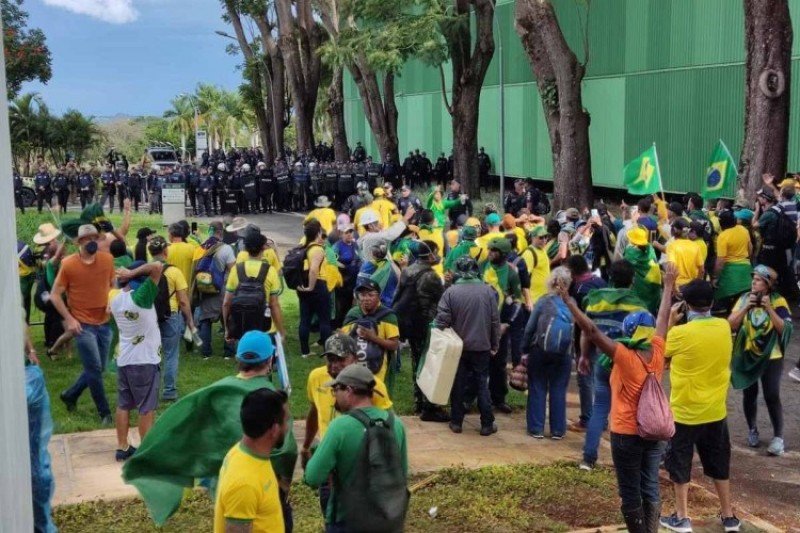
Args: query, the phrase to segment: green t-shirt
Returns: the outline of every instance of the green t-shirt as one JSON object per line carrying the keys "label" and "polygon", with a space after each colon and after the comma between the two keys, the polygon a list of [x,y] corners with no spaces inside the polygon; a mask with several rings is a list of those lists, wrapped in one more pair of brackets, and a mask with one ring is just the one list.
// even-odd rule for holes
{"label": "green t-shirt", "polygon": [[132,294],[132,301],[138,306],[144,309],[148,309],[152,308],[159,291],[158,287],[149,276]]}
{"label": "green t-shirt", "polygon": [[127,268],[134,260],[127,254],[113,259],[114,269]]}
{"label": "green t-shirt", "polygon": [[[352,416],[340,416],[332,420],[320,444],[309,461],[305,471],[304,481],[310,486],[316,487],[326,482],[332,472],[336,480],[334,484],[347,484],[352,476],[356,461],[359,459],[362,442],[365,435],[364,425]],[[405,431],[399,417],[395,417],[393,425],[394,433],[399,447],[402,461],[401,465],[404,475],[408,475],[407,449]],[[336,518],[332,517],[335,504],[335,491],[332,492],[326,511],[326,524],[338,523],[344,520],[342,509],[338,507]],[[387,420],[388,412],[373,406],[362,408],[363,412],[373,420],[378,419]]]}

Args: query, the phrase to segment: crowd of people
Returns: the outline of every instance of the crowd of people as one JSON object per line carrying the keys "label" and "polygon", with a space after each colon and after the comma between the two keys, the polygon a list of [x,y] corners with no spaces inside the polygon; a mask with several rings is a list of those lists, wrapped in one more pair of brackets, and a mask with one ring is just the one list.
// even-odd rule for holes
{"label": "crowd of people", "polygon": [[[132,479],[149,457],[128,444],[129,411],[138,409],[140,435],[161,430],[163,443],[186,422],[154,422],[152,415],[159,401],[176,402],[169,413],[197,400],[200,391],[181,397],[176,386],[181,336],[211,358],[215,322],[222,322],[224,357],[236,357],[242,380],[254,372],[261,377],[281,365],[281,342],[296,329],[284,321],[279,295],[285,288],[297,292],[301,358],[320,356],[325,363],[309,373],[306,389],[310,405],[300,455],[306,483],[317,488],[328,531],[348,531],[364,524],[363,502],[375,508],[389,530],[401,529],[407,502],[407,449],[402,421],[392,414],[392,395],[413,394],[415,412],[423,421],[447,423],[454,434],[462,434],[465,414],[477,403],[482,437],[498,432],[495,413],[511,414],[508,385],[527,392],[526,432],[534,439],[563,439],[569,430],[585,435],[581,470],[593,470],[598,459],[600,438],[607,426],[625,522],[631,532],[691,531],[687,494],[695,449],[720,498],[720,521],[727,532],[740,530],[733,511],[729,484],[731,447],[726,404],[729,386],[740,391],[749,434],[736,437],[754,448],[761,446],[756,404],[761,389],[773,431],[766,453],[780,456],[785,450],[780,384],[793,324],[789,303],[798,299],[794,268],[798,237],[797,182],[766,177],[754,208],[723,199],[706,205],[696,193],[668,203],[660,196],[641,198],[634,207],[623,204],[618,218],[602,203],[591,209],[570,208],[547,216],[550,200],[528,182],[519,179],[500,208],[488,202],[478,213],[457,180],[428,188],[422,198],[414,194],[428,183],[413,171],[396,181],[379,174],[374,184],[358,180],[351,195],[330,197],[325,190],[309,190],[313,208],[304,219],[302,241],[282,257],[260,228],[239,215],[211,221],[203,237],[185,221],[169,226],[168,239],[144,229],[133,252],[125,245],[132,205],[124,198],[125,222],[115,230],[95,204],[86,208],[79,219],[58,229],[43,224],[33,241],[46,247],[44,266],[49,316],[48,352],[66,336],[74,336],[84,371],[60,398],[71,411],[88,387],[103,425],[116,422],[119,441],[117,456]],[[291,530],[291,509],[287,497],[292,468],[276,477],[266,466],[275,450],[291,457],[286,395],[261,388],[241,388],[235,402],[244,433],[226,433],[228,448],[212,451],[206,475],[219,477],[214,530],[231,532],[235,523],[251,523],[255,531]],[[452,329],[462,340],[463,348],[448,407],[431,403],[416,384],[407,392],[393,387],[403,348],[408,348],[415,377],[424,360],[431,328]],[[675,425],[670,437],[642,437],[640,401],[649,375],[660,378],[667,367],[671,377],[669,404]],[[101,377],[113,349],[111,317],[117,330],[118,407],[112,419]],[[676,492],[674,513],[662,517],[657,472],[662,459]],[[566,400],[573,368],[577,368],[581,416],[568,422]],[[365,442],[381,447],[380,476],[362,458]],[[80,251],[65,258],[57,239],[61,230],[74,240]],[[793,366],[788,376],[800,382],[800,366]],[[230,171],[244,170],[249,163],[238,160]],[[385,489],[383,499],[374,491],[380,482]]]}

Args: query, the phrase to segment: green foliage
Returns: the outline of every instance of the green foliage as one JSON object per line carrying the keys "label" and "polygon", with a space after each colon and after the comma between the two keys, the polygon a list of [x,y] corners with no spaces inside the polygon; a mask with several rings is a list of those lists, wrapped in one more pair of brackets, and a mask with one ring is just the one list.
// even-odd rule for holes
{"label": "green foliage", "polygon": [[88,117],[73,109],[68,110],[60,117],[52,115],[41,97],[36,93],[28,93],[17,98],[9,104],[9,111],[12,151],[16,166],[27,176],[30,172],[30,166],[34,157],[39,156],[49,159],[55,164],[63,163],[70,157],[81,163],[88,152],[102,141],[103,136],[102,132],[95,122],[93,117]]}
{"label": "green foliage", "polygon": [[10,100],[16,97],[20,90],[22,83],[26,81],[38,80],[45,84],[52,77],[51,55],[46,43],[45,34],[39,29],[27,29],[28,13],[22,9],[23,0],[0,0],[0,12],[2,12],[2,25],[8,99]]}

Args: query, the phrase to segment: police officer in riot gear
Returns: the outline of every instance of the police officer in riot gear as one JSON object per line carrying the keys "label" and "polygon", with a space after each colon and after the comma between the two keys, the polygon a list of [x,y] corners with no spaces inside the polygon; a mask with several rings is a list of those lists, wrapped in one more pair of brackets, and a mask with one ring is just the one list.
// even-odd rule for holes
{"label": "police officer in riot gear", "polygon": [[448,167],[448,161],[445,156],[444,152],[441,152],[439,157],[437,160],[433,171],[435,179],[438,185],[444,186],[447,179]]}
{"label": "police officer in riot gear", "polygon": [[356,190],[357,190],[356,194],[349,196],[343,205],[341,210],[349,215],[352,221],[357,210],[365,206],[371,202],[372,198],[368,190],[368,185],[366,181],[357,182]]}
{"label": "police officer in riot gear", "polygon": [[489,172],[491,168],[491,160],[485,152],[484,147],[480,147],[478,157],[479,179],[480,188],[481,187],[488,191],[490,185],[489,180]]}
{"label": "police officer in riot gear", "polygon": [[245,212],[249,214],[258,212],[259,195],[258,194],[256,179],[255,175],[251,171],[251,164],[244,164],[242,167],[242,179],[244,192]]}
{"label": "police officer in riot gear", "polygon": [[130,174],[128,176],[128,191],[136,212],[138,212],[142,194],[142,185],[143,179],[139,165],[134,165],[131,170]]}
{"label": "police officer in riot gear", "polygon": [[213,187],[211,192],[212,204],[214,215],[220,214],[222,205],[224,202],[224,191],[226,184],[226,172],[227,168],[224,162],[217,163],[216,171],[213,175]]}
{"label": "police officer in riot gear", "polygon": [[286,212],[290,210],[291,198],[291,179],[288,167],[284,161],[277,158],[273,170],[276,177],[277,195],[277,209],[281,212]]}
{"label": "police officer in riot gear", "polygon": [[128,197],[128,182],[129,174],[123,161],[118,161],[116,166],[117,168],[115,182],[120,211],[123,211],[124,200]]}
{"label": "police officer in riot gear", "polygon": [[354,150],[352,155],[355,162],[359,163],[363,163],[366,159],[367,156],[366,151],[361,142],[359,141],[356,146]]}
{"label": "police officer in riot gear", "polygon": [[23,181],[16,167],[13,171],[13,180],[14,190],[15,206],[20,209],[22,214],[25,214],[25,210],[24,199],[22,194],[23,186]]}
{"label": "police officer in riot gear", "polygon": [[403,184],[400,176],[400,172],[397,163],[392,158],[391,154],[386,154],[381,169],[381,175],[383,178],[384,182],[390,181],[396,188]]}
{"label": "police officer in riot gear", "polygon": [[198,216],[197,199],[197,189],[200,176],[195,166],[187,165],[186,180],[186,188],[193,215]]}
{"label": "police officer in riot gear", "polygon": [[66,169],[65,165],[59,165],[54,178],[52,182],[54,191],[55,191],[59,208],[59,212],[66,213],[69,196],[69,181],[66,173]]}
{"label": "police officer in riot gear", "polygon": [[108,200],[109,204],[109,213],[113,213],[114,205],[114,198],[116,194],[116,185],[115,183],[116,177],[113,171],[110,163],[106,163],[104,172],[100,176],[102,187],[103,195],[101,199],[101,207],[103,207]]}
{"label": "police officer in riot gear", "polygon": [[259,198],[261,212],[266,213],[272,213],[273,209],[273,204],[275,189],[275,182],[274,175],[271,169],[268,169],[266,163],[262,162],[257,163],[256,170],[256,181]]}
{"label": "police officer in riot gear", "polygon": [[82,168],[78,178],[78,192],[80,200],[81,209],[85,208],[89,204],[93,203],[95,194],[95,180],[86,168]]}
{"label": "police officer in riot gear", "polygon": [[37,209],[40,214],[42,211],[43,203],[47,202],[48,206],[52,207],[52,179],[45,165],[41,165],[34,181],[35,185],[37,200]]}
{"label": "police officer in riot gear", "polygon": [[197,196],[199,204],[199,211],[202,216],[212,216],[212,204],[211,199],[214,185],[213,178],[208,172],[208,168],[206,166],[202,166],[198,177],[197,192]]}

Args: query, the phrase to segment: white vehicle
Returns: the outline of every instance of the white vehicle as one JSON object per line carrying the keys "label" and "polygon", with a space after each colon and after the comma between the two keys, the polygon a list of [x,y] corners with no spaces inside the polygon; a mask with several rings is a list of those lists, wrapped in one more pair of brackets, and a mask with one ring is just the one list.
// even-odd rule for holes
{"label": "white vehicle", "polygon": [[147,156],[151,164],[151,168],[158,170],[169,167],[175,169],[181,166],[178,157],[177,152],[173,146],[168,144],[158,146],[153,146],[146,149]]}

